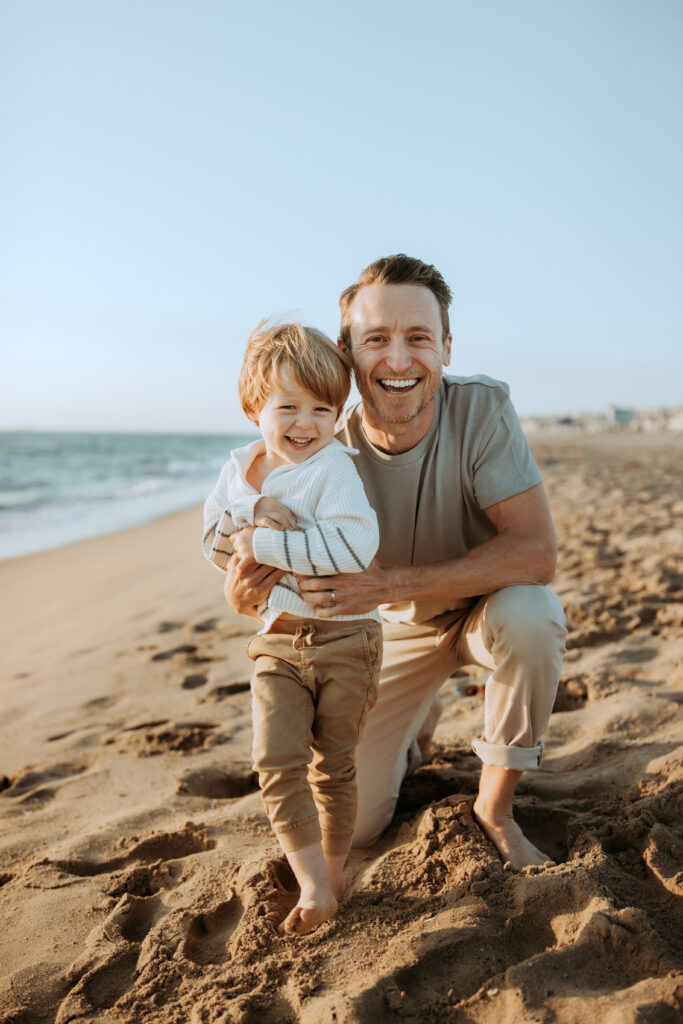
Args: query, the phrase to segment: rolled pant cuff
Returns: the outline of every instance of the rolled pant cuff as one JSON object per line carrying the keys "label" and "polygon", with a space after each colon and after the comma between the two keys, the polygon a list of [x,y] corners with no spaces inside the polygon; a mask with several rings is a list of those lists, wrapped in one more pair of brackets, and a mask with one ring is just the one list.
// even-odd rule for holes
{"label": "rolled pant cuff", "polygon": [[286,825],[283,829],[275,829],[276,836],[285,853],[294,852],[306,846],[321,842],[322,835],[317,815],[306,819]]}
{"label": "rolled pant cuff", "polygon": [[323,852],[331,856],[342,856],[348,854],[351,847],[352,837],[351,833],[343,835],[338,834],[322,833],[322,842]]}
{"label": "rolled pant cuff", "polygon": [[544,749],[542,739],[533,747],[510,746],[503,744],[492,744],[476,738],[471,744],[474,751],[484,764],[499,766],[508,769],[523,771],[536,769],[540,766]]}

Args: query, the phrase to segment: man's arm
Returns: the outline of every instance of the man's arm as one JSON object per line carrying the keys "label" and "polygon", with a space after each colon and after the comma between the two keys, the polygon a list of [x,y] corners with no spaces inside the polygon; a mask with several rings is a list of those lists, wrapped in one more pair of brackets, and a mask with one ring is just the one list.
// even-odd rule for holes
{"label": "man's arm", "polygon": [[[462,598],[483,595],[515,584],[548,584],[554,576],[557,551],[555,533],[544,488],[540,484],[487,508],[485,513],[497,530],[497,535],[457,559],[421,566],[380,568],[375,562],[363,573],[299,580],[302,597],[315,606],[315,616],[358,614],[371,610],[380,604],[411,600]],[[334,608],[329,607],[329,590],[335,593]]]}

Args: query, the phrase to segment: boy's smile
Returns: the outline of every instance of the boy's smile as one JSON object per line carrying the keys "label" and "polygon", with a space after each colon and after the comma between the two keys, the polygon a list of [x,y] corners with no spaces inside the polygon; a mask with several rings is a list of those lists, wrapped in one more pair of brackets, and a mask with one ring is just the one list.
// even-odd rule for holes
{"label": "boy's smile", "polygon": [[274,383],[267,399],[257,416],[258,424],[266,446],[266,458],[271,470],[280,465],[300,463],[330,443],[334,438],[338,410],[320,399],[297,383],[289,369],[283,369]]}

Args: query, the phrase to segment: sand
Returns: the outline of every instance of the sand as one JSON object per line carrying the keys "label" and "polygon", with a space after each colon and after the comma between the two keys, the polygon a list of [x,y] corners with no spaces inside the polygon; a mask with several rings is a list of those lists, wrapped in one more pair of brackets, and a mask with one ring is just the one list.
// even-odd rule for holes
{"label": "sand", "polygon": [[683,1015],[682,815],[683,801],[683,589],[677,563],[683,548],[682,439],[627,435],[533,440],[545,476],[562,548],[556,586],[567,608],[570,630],[566,660],[543,767],[522,779],[516,813],[532,840],[555,856],[555,865],[515,872],[506,868],[471,819],[479,766],[468,740],[482,728],[484,673],[465,669],[445,685],[433,759],[405,782],[395,822],[374,848],[353,852],[348,868],[349,892],[336,919],[305,938],[278,938],[274,927],[292,903],[293,881],[269,829],[250,767],[249,667],[243,648],[252,624],[231,612],[222,600],[220,575],[198,554],[201,514],[197,509],[134,530],[0,565],[0,649],[4,650],[0,734],[0,1023],[84,1022],[103,1024],[225,1024],[407,1021],[494,1024],[521,1022],[671,1024]]}

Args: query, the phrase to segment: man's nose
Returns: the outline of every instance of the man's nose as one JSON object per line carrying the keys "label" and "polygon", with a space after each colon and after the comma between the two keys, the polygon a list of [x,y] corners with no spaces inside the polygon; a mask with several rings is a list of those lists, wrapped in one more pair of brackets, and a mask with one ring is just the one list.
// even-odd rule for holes
{"label": "man's nose", "polygon": [[412,355],[406,343],[401,339],[392,339],[389,349],[385,356],[385,360],[387,367],[398,374],[406,372],[412,363]]}

